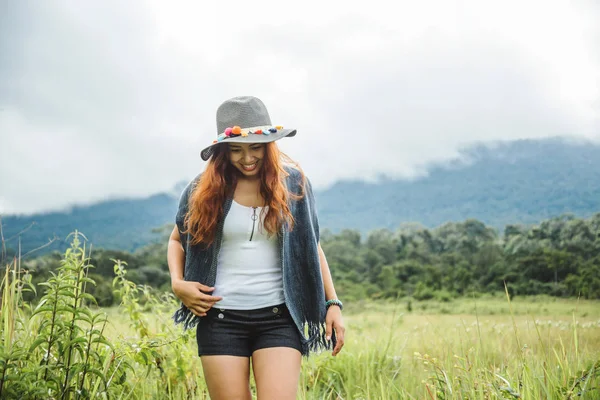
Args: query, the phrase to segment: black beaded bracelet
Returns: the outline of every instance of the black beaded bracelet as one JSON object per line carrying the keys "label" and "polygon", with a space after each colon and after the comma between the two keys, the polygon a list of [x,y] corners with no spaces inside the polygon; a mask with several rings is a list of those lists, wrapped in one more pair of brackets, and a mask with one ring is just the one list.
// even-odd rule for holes
{"label": "black beaded bracelet", "polygon": [[335,305],[339,307],[341,311],[342,309],[343,311],[343,303],[338,299],[333,299],[326,301],[326,309],[329,309],[330,306]]}

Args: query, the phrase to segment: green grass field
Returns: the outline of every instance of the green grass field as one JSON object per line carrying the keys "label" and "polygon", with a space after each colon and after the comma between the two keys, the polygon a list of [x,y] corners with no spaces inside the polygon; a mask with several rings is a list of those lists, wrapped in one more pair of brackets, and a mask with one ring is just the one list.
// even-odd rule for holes
{"label": "green grass field", "polygon": [[[345,310],[346,344],[341,354],[335,358],[324,352],[304,360],[299,393],[301,399],[600,399],[600,302],[537,297],[508,299],[499,294],[437,302],[419,302],[403,299],[392,302],[363,301],[348,303]],[[208,397],[196,348],[194,331],[183,332],[172,324],[171,316],[178,304],[173,295],[156,293],[151,288],[139,286],[128,280],[124,264],[116,261],[113,287],[120,301],[120,307],[101,309],[93,306],[94,299],[84,289],[94,283],[88,278],[85,252],[75,240],[55,275],[36,289],[45,292],[38,304],[23,302],[22,293],[34,289],[29,275],[21,271],[18,263],[7,266],[1,283],[0,334],[0,398],[39,399],[203,399]]]}
{"label": "green grass field", "polygon": [[[472,299],[459,299],[444,303],[428,302],[411,302],[412,312],[407,311],[407,300],[391,303],[367,302],[348,305],[344,316],[347,328],[346,344],[342,353],[337,358],[325,353],[304,360],[299,395],[300,399],[503,399],[600,399],[600,302],[569,300],[550,298],[518,298],[510,302],[501,296]],[[195,343],[191,336],[185,345],[187,355],[186,382],[170,382],[171,397],[156,392],[156,388],[165,387],[140,375],[136,396],[185,399],[190,388],[195,388],[195,398],[206,397],[199,360],[195,355]],[[108,310],[110,324],[107,333],[114,340],[124,340],[129,335],[135,336],[118,308]],[[156,326],[164,326],[170,322],[156,319]]]}

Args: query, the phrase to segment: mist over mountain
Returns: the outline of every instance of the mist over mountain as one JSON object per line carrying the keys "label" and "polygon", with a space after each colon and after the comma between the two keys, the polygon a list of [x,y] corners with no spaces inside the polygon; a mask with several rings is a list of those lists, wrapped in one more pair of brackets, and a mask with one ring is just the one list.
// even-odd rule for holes
{"label": "mist over mountain", "polygon": [[[600,210],[600,146],[591,142],[554,138],[542,140],[521,140],[488,145],[480,144],[465,148],[463,159],[447,164],[429,165],[427,176],[412,180],[382,179],[375,183],[360,181],[341,181],[324,190],[315,191],[321,228],[336,232],[346,228],[359,230],[365,233],[378,227],[394,230],[404,223],[417,222],[427,227],[434,227],[449,221],[462,221],[472,217],[500,230],[509,224],[532,224],[554,216],[569,213],[586,218]],[[186,182],[178,182],[169,193],[160,193],[145,198],[109,200],[86,206],[77,206],[65,211],[22,216],[2,215],[3,234],[9,248],[17,250],[20,231],[22,253],[35,249],[54,237],[59,239],[43,250],[64,249],[66,236],[76,229],[84,233],[94,246],[132,251],[161,238],[160,228],[173,224],[179,195]]]}
{"label": "mist over mountain", "polygon": [[570,213],[583,217],[587,217],[600,210],[600,146],[588,142],[555,138],[543,140],[521,140],[496,144],[492,146],[476,145],[464,150],[464,160],[444,165],[431,165],[427,176],[413,181],[399,180],[389,180],[379,183],[369,183],[358,181],[338,182],[326,190],[318,193],[318,205],[324,226],[336,231],[345,227],[357,228],[364,231],[380,228],[396,229],[403,222],[418,222],[428,227],[434,227],[449,221],[460,221],[473,217],[501,230],[506,224],[523,223],[535,223],[553,216]]}

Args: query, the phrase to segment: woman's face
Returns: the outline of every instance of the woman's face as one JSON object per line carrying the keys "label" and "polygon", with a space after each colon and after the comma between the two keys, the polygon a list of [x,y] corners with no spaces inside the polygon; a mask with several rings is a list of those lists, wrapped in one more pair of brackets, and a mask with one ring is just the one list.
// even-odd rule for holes
{"label": "woman's face", "polygon": [[262,166],[262,162],[265,155],[265,145],[258,143],[229,143],[228,146],[229,161],[234,166],[246,177],[253,177],[257,176]]}

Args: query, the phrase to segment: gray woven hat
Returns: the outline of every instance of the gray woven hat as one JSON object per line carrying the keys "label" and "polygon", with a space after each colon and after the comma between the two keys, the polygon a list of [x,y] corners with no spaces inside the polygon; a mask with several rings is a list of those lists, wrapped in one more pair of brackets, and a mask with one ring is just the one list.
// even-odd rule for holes
{"label": "gray woven hat", "polygon": [[243,96],[230,99],[221,104],[217,110],[216,118],[217,124],[217,138],[212,144],[201,151],[201,156],[204,161],[208,160],[214,152],[214,146],[224,143],[265,143],[274,141],[284,137],[293,137],[296,133],[296,129],[285,129],[281,126],[276,126],[272,125],[267,109],[263,102],[258,98],[250,96]]}

